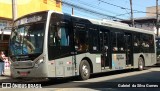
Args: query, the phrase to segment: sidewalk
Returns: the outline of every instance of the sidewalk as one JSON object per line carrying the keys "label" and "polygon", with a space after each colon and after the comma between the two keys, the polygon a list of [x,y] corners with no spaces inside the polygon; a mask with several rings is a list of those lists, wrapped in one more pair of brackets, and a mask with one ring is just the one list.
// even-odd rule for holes
{"label": "sidewalk", "polygon": [[4,76],[0,76],[0,83],[1,81],[1,80],[6,79],[11,79],[10,72],[10,67],[9,69],[5,69],[5,75]]}
{"label": "sidewalk", "polygon": [[4,76],[0,76],[0,83],[2,79],[9,79],[11,77],[10,74],[10,64],[8,60],[8,57],[5,61],[5,70],[4,71],[5,75]]}
{"label": "sidewalk", "polygon": [[18,82],[16,79],[11,78],[10,71],[10,69],[5,69],[5,75],[4,76],[0,76],[0,85],[1,87],[1,83],[5,83]]}

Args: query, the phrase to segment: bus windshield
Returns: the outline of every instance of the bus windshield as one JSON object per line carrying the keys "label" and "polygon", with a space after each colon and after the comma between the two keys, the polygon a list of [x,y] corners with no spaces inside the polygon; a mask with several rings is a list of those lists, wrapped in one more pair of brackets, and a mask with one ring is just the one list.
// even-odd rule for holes
{"label": "bus windshield", "polygon": [[21,25],[13,29],[12,36],[11,34],[10,47],[12,57],[14,55],[25,55],[38,53],[42,53],[44,51],[42,50],[43,48],[44,31],[44,23],[40,22],[38,23],[33,23]]}

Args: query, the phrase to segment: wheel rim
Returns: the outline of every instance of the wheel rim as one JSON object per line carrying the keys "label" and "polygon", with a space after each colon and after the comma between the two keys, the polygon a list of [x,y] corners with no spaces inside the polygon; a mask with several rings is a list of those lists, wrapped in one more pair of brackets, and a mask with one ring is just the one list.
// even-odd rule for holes
{"label": "wheel rim", "polygon": [[82,71],[84,76],[88,76],[89,75],[89,71],[87,65],[83,65],[82,67]]}

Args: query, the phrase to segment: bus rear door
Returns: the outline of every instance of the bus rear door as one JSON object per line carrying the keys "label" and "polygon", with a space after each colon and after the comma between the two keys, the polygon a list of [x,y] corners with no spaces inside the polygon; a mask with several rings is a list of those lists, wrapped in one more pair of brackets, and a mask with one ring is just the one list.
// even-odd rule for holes
{"label": "bus rear door", "polygon": [[110,68],[110,63],[109,56],[110,58],[109,53],[110,53],[109,50],[109,31],[108,31],[105,29],[100,29],[100,42],[101,56],[101,65],[102,69],[109,68]]}

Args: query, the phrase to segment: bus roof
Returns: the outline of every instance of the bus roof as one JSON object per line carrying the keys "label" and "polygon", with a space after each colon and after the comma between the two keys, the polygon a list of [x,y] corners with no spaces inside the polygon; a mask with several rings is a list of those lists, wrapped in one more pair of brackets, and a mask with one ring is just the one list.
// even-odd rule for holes
{"label": "bus roof", "polygon": [[142,29],[133,27],[130,27],[128,24],[116,21],[106,20],[107,19],[103,20],[105,19],[101,20],[91,19],[77,16],[73,15],[71,16],[75,17],[80,18],[88,20],[93,24],[104,26],[111,27],[112,28],[116,28],[120,29],[133,31],[138,32],[144,33],[155,34],[154,31]]}
{"label": "bus roof", "polygon": [[155,34],[154,31],[141,29],[139,28],[131,27],[128,25],[120,22],[108,20],[106,21],[97,20],[91,19],[87,19],[94,24],[105,26],[113,28],[117,28],[120,29],[133,31],[138,32],[144,33]]}
{"label": "bus roof", "polygon": [[[115,21],[107,20],[99,20],[86,18],[78,16],[73,15],[69,15],[76,18],[79,18],[87,20],[93,24],[104,26],[111,27],[112,28],[116,28],[120,29],[133,31],[138,32],[151,34],[155,34],[154,31],[146,30],[138,28],[131,27],[127,24]],[[66,15],[66,14],[59,12],[58,12],[51,10],[46,10],[48,11],[33,12],[35,13],[28,14],[21,17],[17,19],[16,20],[16,21],[24,17],[35,14],[45,12],[52,13],[56,12],[54,13],[62,14]]]}

